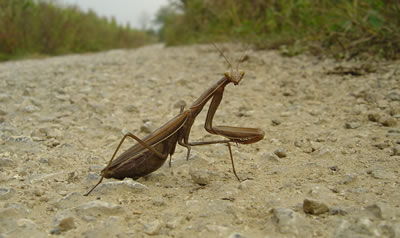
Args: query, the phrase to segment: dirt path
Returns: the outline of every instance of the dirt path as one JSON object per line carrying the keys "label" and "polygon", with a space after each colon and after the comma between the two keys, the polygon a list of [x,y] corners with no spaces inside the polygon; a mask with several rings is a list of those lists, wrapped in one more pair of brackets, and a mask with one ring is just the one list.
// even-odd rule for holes
{"label": "dirt path", "polygon": [[[156,45],[133,50],[120,50],[97,54],[77,55],[4,63],[0,65],[0,237],[149,237],[368,237],[400,237],[400,63],[396,62],[362,64],[355,62],[337,63],[333,61],[306,56],[285,58],[273,51],[247,51],[247,60],[240,65],[247,73],[239,86],[228,85],[214,124],[262,128],[265,132],[265,139],[255,144],[234,146],[233,151],[239,177],[249,179],[239,184],[232,173],[228,151],[225,145],[213,145],[193,148],[190,161],[185,160],[186,150],[179,145],[172,161],[172,169],[167,164],[149,176],[136,180],[108,180],[88,197],[81,196],[97,182],[99,172],[110,158],[123,134],[129,131],[142,137],[177,114],[181,99],[189,106],[204,91],[219,79],[228,66],[211,45],[169,48]],[[191,138],[195,140],[211,140],[203,128],[206,110],[199,115],[193,127]],[[197,172],[206,178],[205,186],[199,185],[191,177]],[[240,46],[227,45],[232,57],[239,58]]]}

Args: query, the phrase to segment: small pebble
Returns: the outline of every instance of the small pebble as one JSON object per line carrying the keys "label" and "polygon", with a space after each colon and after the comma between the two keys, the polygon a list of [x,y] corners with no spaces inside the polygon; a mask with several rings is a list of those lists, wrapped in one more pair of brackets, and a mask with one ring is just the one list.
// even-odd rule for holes
{"label": "small pebble", "polygon": [[390,180],[395,178],[395,175],[390,171],[384,170],[380,168],[375,168],[375,169],[367,171],[367,174],[370,174],[373,178],[378,179],[385,179]]}
{"label": "small pebble", "polygon": [[343,180],[342,183],[343,184],[347,185],[348,184],[352,183],[356,181],[358,176],[354,174],[348,174],[346,175],[345,175]]}
{"label": "small pebble", "polygon": [[272,121],[271,121],[273,126],[276,126],[281,124],[281,121],[277,119],[272,119]]}
{"label": "small pebble", "polygon": [[254,187],[254,182],[250,180],[246,180],[241,182],[240,183],[238,186],[238,188],[242,190],[244,189],[248,189],[252,187],[253,185]]}
{"label": "small pebble", "polygon": [[97,173],[95,173],[89,172],[87,178],[88,181],[92,181],[99,180],[100,178],[99,174]]}
{"label": "small pebble", "polygon": [[93,200],[95,201],[92,201],[81,204],[74,208],[75,211],[79,216],[84,217],[97,217],[102,215],[103,216],[110,216],[120,214],[124,212],[124,209],[119,205],[102,201],[97,200]]}
{"label": "small pebble", "polygon": [[53,228],[52,233],[54,234],[58,234],[62,232],[70,230],[76,228],[74,220],[74,217],[68,212],[61,212],[56,215],[53,222]]}
{"label": "small pebble", "polygon": [[0,158],[0,167],[15,167],[17,165],[15,161],[7,158]]}
{"label": "small pebble", "polygon": [[243,107],[240,107],[238,112],[235,114],[239,117],[247,117],[251,116],[251,115],[250,111],[251,112],[249,108],[245,107],[241,106]]}
{"label": "small pebble", "polygon": [[99,187],[92,191],[96,193],[107,194],[111,193],[114,191],[120,189],[120,190],[129,191],[139,192],[142,191],[147,188],[146,186],[129,178],[125,178],[124,180],[120,181],[115,181],[103,183],[98,186]]}
{"label": "small pebble", "polygon": [[29,113],[33,113],[34,112],[39,111],[39,108],[33,105],[28,105],[23,108],[23,112]]}
{"label": "small pebble", "polygon": [[400,101],[400,92],[393,91],[395,92],[392,92],[387,95],[386,94],[386,98],[392,101]]}
{"label": "small pebble", "polygon": [[306,213],[314,215],[319,215],[328,212],[329,210],[328,206],[322,202],[314,200],[312,200],[305,198],[303,204],[303,211]]}
{"label": "small pebble", "polygon": [[361,125],[360,123],[356,122],[346,122],[344,127],[347,129],[356,129],[360,127]]}
{"label": "small pebble", "polygon": [[390,155],[395,156],[400,156],[400,145],[395,145],[392,149],[392,154]]}
{"label": "small pebble", "polygon": [[301,140],[296,140],[294,143],[295,146],[301,148],[304,153],[312,153],[314,151],[311,143],[310,140],[304,139],[299,139]]}
{"label": "small pebble", "polygon": [[150,223],[144,225],[144,233],[148,234],[149,235],[158,235],[162,226],[162,224],[159,220],[155,220]]}
{"label": "small pebble", "polygon": [[207,169],[208,167],[208,163],[206,160],[199,158],[197,159],[192,161],[191,165],[189,169],[189,173],[194,183],[201,185],[204,185],[202,186],[209,184],[210,180],[210,174],[209,174]]}
{"label": "small pebble", "polygon": [[124,107],[124,109],[126,112],[133,113],[138,113],[139,111],[137,107],[133,105],[128,105]]}
{"label": "small pebble", "polygon": [[40,158],[39,162],[43,164],[48,164],[49,163],[48,158]]}
{"label": "small pebble", "polygon": [[294,211],[290,209],[286,208],[275,208],[272,210],[273,216],[273,221],[275,222],[278,229],[280,233],[286,234],[287,233],[291,233],[295,235],[298,235],[302,227],[301,227],[304,223],[298,214]]}
{"label": "small pebble", "polygon": [[235,232],[234,232],[232,233],[227,237],[230,238],[245,238],[247,237],[239,233]]}
{"label": "small pebble", "polygon": [[380,123],[384,126],[388,127],[392,127],[396,126],[397,122],[396,119],[395,119],[391,117],[387,117],[382,119],[381,119]]}
{"label": "small pebble", "polygon": [[390,115],[395,117],[396,115],[400,115],[400,107],[390,107],[389,115],[390,113]]}
{"label": "small pebble", "polygon": [[177,217],[175,217],[167,221],[166,226],[167,228],[174,229],[181,225],[184,219],[184,217],[180,216]]}
{"label": "small pebble", "polygon": [[0,102],[6,102],[11,100],[12,98],[10,95],[6,94],[0,93]]}
{"label": "small pebble", "polygon": [[379,121],[381,117],[378,113],[370,113],[372,114],[368,114],[368,119],[373,122],[379,122]]}
{"label": "small pebble", "polygon": [[384,142],[380,143],[374,144],[374,146],[382,150],[390,147],[390,146],[389,142]]}
{"label": "small pebble", "polygon": [[12,197],[15,191],[13,190],[15,189],[9,188],[0,188],[0,200],[6,200]]}
{"label": "small pebble", "polygon": [[340,171],[339,170],[338,166],[335,165],[333,166],[328,167],[331,171],[336,172]]}
{"label": "small pebble", "polygon": [[397,217],[397,215],[400,211],[397,207],[392,205],[389,203],[381,201],[377,201],[371,205],[367,206],[365,209],[375,216],[376,218],[381,219],[390,220],[396,217]]}
{"label": "small pebble", "polygon": [[286,151],[282,148],[280,148],[276,150],[275,149],[274,154],[276,154],[279,158],[283,158],[287,156]]}
{"label": "small pebble", "polygon": [[34,188],[33,194],[38,197],[42,196],[44,193],[44,191],[37,188],[35,190]]}
{"label": "small pebble", "polygon": [[150,133],[154,131],[156,129],[151,122],[152,121],[145,121],[143,125],[141,125],[140,130],[140,132],[146,133]]}
{"label": "small pebble", "polygon": [[48,235],[43,231],[39,230],[37,224],[33,221],[29,219],[23,218],[19,219],[16,223],[17,227],[16,227],[10,232],[14,236],[6,236],[9,237],[22,237],[37,238],[48,237]]}
{"label": "small pebble", "polygon": [[60,209],[65,209],[70,208],[76,206],[77,203],[79,203],[82,197],[82,194],[75,192],[73,192],[59,199],[54,203],[55,207],[59,208]]}
{"label": "small pebble", "polygon": [[396,143],[400,144],[400,130],[388,130],[386,135],[388,138],[392,138],[396,140],[397,138],[398,142]]}
{"label": "small pebble", "polygon": [[347,211],[340,209],[342,208],[331,208],[333,209],[329,209],[329,214],[332,215],[341,215],[343,216],[348,214],[348,212],[345,212]]}
{"label": "small pebble", "polygon": [[158,206],[163,206],[165,204],[164,200],[162,196],[156,196],[152,198],[152,201],[153,205]]}
{"label": "small pebble", "polygon": [[263,153],[263,157],[265,157],[265,159],[269,160],[267,161],[279,162],[279,157],[274,153],[269,152],[264,154]]}

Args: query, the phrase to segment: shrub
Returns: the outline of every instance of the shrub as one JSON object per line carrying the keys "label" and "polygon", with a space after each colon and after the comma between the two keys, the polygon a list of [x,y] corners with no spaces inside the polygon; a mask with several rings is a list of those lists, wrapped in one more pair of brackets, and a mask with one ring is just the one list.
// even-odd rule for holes
{"label": "shrub", "polygon": [[97,16],[93,11],[84,12],[75,6],[63,6],[52,1],[18,0],[0,0],[0,60],[6,60],[12,58],[33,55],[55,55],[67,53],[78,53],[105,50],[116,48],[128,48],[137,47],[154,41],[155,37],[145,32],[117,25],[115,19],[108,20],[107,18]]}
{"label": "shrub", "polygon": [[[286,44],[289,54],[296,54],[307,48],[316,53],[324,52],[339,57],[350,58],[367,53],[381,56],[392,59],[398,58],[400,50],[400,2],[396,0],[296,0],[287,1],[273,0],[254,0],[250,1],[232,0],[175,0],[169,6],[164,8],[164,13],[160,10],[158,16],[165,14],[157,20],[164,24],[160,32],[161,38],[165,40],[168,45],[182,44],[201,43],[219,40],[228,40],[237,39],[243,42],[250,42],[261,48],[276,48]],[[170,8],[167,15],[165,9]]]}

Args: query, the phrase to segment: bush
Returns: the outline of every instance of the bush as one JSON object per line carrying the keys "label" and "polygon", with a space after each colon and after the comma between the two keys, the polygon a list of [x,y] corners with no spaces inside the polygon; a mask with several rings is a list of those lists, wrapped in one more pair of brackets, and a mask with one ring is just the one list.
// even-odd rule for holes
{"label": "bush", "polygon": [[115,18],[110,20],[98,16],[92,11],[84,12],[75,6],[63,6],[51,1],[19,0],[0,0],[0,60],[5,60],[13,58],[34,55],[55,55],[69,53],[78,53],[105,50],[116,48],[128,48],[137,47],[150,42],[154,42],[154,37],[143,31],[130,29],[129,26],[124,27],[117,25]]}
{"label": "bush", "polygon": [[[169,45],[199,43],[205,43],[213,41],[238,39],[243,42],[253,43],[260,48],[277,48],[285,45],[287,54],[296,54],[307,48],[316,53],[330,53],[337,57],[348,58],[359,56],[365,53],[377,55],[392,59],[399,58],[400,46],[400,2],[396,0],[296,0],[291,1],[269,0],[254,0],[250,1],[232,0],[177,0],[160,10],[157,19],[163,26],[160,32],[162,38]],[[169,11],[165,11],[168,7]]]}

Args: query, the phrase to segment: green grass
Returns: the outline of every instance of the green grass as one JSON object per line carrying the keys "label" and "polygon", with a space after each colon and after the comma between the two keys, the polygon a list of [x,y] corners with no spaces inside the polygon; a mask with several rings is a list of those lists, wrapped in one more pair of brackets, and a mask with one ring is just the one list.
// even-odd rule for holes
{"label": "green grass", "polygon": [[97,16],[93,11],[84,12],[75,6],[63,6],[53,1],[17,0],[0,0],[0,60],[5,60],[44,55],[57,55],[71,53],[77,53],[101,51],[116,48],[131,48],[140,46],[155,41],[155,37],[143,31],[131,29],[129,26],[118,26],[115,20]]}
{"label": "green grass", "polygon": [[284,48],[283,53],[287,55],[295,55],[306,51],[318,54],[328,54],[338,58],[347,58],[370,56],[377,56],[389,59],[396,59],[400,57],[400,0],[290,0],[286,1],[274,0],[255,0],[251,1],[231,0],[216,0],[212,1],[196,0],[176,0],[158,12],[157,21],[163,24],[160,34],[161,38],[169,45],[173,45],[237,40],[241,42],[252,43],[261,48]]}

